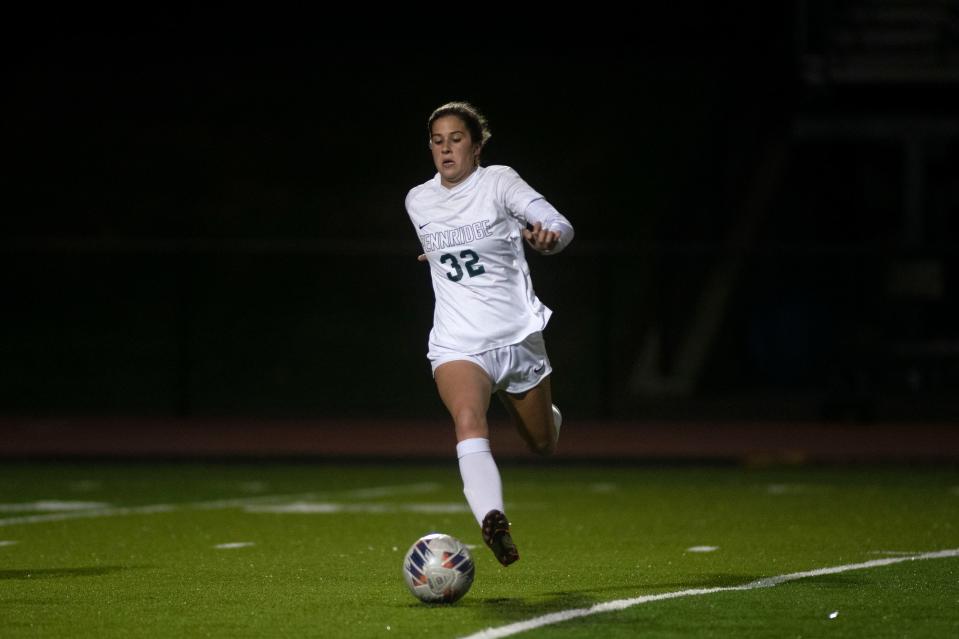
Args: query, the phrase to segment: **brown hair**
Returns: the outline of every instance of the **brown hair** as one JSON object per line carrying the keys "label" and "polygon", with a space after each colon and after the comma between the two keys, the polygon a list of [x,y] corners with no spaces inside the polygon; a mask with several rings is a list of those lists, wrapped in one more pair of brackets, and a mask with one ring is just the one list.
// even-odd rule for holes
{"label": "brown hair", "polygon": [[454,115],[460,118],[465,124],[474,143],[478,143],[482,147],[490,138],[491,134],[487,120],[477,108],[468,102],[460,101],[454,101],[445,104],[434,110],[428,121],[428,133],[432,138],[432,127],[435,121],[446,116]]}

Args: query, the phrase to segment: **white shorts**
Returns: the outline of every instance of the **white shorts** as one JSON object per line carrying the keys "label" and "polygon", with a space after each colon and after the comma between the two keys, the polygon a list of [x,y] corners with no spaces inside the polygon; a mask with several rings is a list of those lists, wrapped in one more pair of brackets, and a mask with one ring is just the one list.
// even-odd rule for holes
{"label": "white shorts", "polygon": [[509,393],[522,393],[538,385],[552,370],[546,351],[542,333],[538,331],[527,336],[522,342],[474,354],[465,354],[435,346],[431,347],[428,357],[431,363],[433,374],[440,365],[450,361],[461,360],[473,362],[487,372],[493,384],[493,392],[504,390]]}

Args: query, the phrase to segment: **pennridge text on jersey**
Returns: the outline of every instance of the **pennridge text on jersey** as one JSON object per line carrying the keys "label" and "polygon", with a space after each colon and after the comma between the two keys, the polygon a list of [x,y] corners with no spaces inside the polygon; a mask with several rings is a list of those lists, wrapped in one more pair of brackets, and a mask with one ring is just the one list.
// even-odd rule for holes
{"label": "pennridge text on jersey", "polygon": [[420,235],[420,237],[424,252],[429,252],[465,244],[491,236],[492,234],[489,228],[490,220],[483,220],[453,229]]}

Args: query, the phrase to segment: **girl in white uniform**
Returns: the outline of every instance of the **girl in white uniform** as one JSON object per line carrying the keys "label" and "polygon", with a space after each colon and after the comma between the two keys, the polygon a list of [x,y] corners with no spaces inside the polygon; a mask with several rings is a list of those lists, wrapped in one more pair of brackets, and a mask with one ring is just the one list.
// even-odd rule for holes
{"label": "girl in white uniform", "polygon": [[562,418],[551,400],[550,367],[541,332],[552,313],[534,294],[522,241],[541,254],[557,254],[573,239],[573,229],[568,220],[507,166],[480,167],[480,153],[490,135],[486,120],[470,103],[451,102],[436,109],[429,119],[430,148],[437,173],[432,179],[410,190],[405,206],[424,250],[419,259],[429,263],[435,297],[434,324],[430,334],[428,355],[441,399],[453,418],[457,440],[457,451],[466,498],[482,530],[484,540],[504,566],[519,559],[504,509],[500,475],[491,453],[486,415],[492,393],[498,394],[530,449],[545,456],[554,452]]}

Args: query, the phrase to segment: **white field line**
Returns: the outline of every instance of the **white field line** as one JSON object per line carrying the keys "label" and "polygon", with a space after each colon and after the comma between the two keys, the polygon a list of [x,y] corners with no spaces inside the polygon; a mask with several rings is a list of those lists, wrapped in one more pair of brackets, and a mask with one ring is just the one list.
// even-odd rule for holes
{"label": "white field line", "polygon": [[494,628],[488,628],[460,639],[494,639],[511,636],[534,629],[600,613],[618,611],[642,604],[664,600],[713,594],[722,592],[743,591],[773,587],[780,584],[801,579],[867,569],[909,561],[959,557],[959,549],[951,549],[902,557],[893,557],[781,575],[762,579],[738,586],[682,590],[600,603],[587,608],[565,610]]}
{"label": "white field line", "polygon": [[230,542],[226,543],[218,544],[213,547],[216,549],[236,549],[250,547],[254,546],[256,542]]}
{"label": "white field line", "polygon": [[77,519],[147,514],[166,513],[183,510],[211,510],[237,508],[252,506],[262,503],[291,500],[327,499],[337,497],[365,499],[371,494],[378,496],[394,494],[420,494],[438,489],[439,484],[431,483],[419,483],[414,484],[387,486],[326,493],[307,493],[265,496],[175,504],[159,504],[131,507],[114,507],[94,508],[65,512],[4,518],[0,519],[0,527],[61,521]]}
{"label": "white field line", "polygon": [[33,515],[0,519],[0,527],[4,527],[25,524],[30,524],[61,521],[65,520],[141,514],[149,514],[171,512],[179,508],[171,505],[158,504],[146,506],[123,508],[103,508],[38,515]]}
{"label": "white field line", "polygon": [[250,505],[244,507],[245,512],[261,514],[330,514],[352,513],[371,514],[390,514],[400,512],[407,512],[423,514],[448,514],[464,512],[470,512],[466,503],[409,503],[403,504],[357,503],[309,502],[298,501],[284,504]]}
{"label": "white field line", "polygon": [[82,510],[108,507],[109,503],[99,502],[67,501],[52,500],[39,500],[39,501],[20,503],[0,504],[0,512],[6,513],[27,512],[59,512],[75,510]]}

